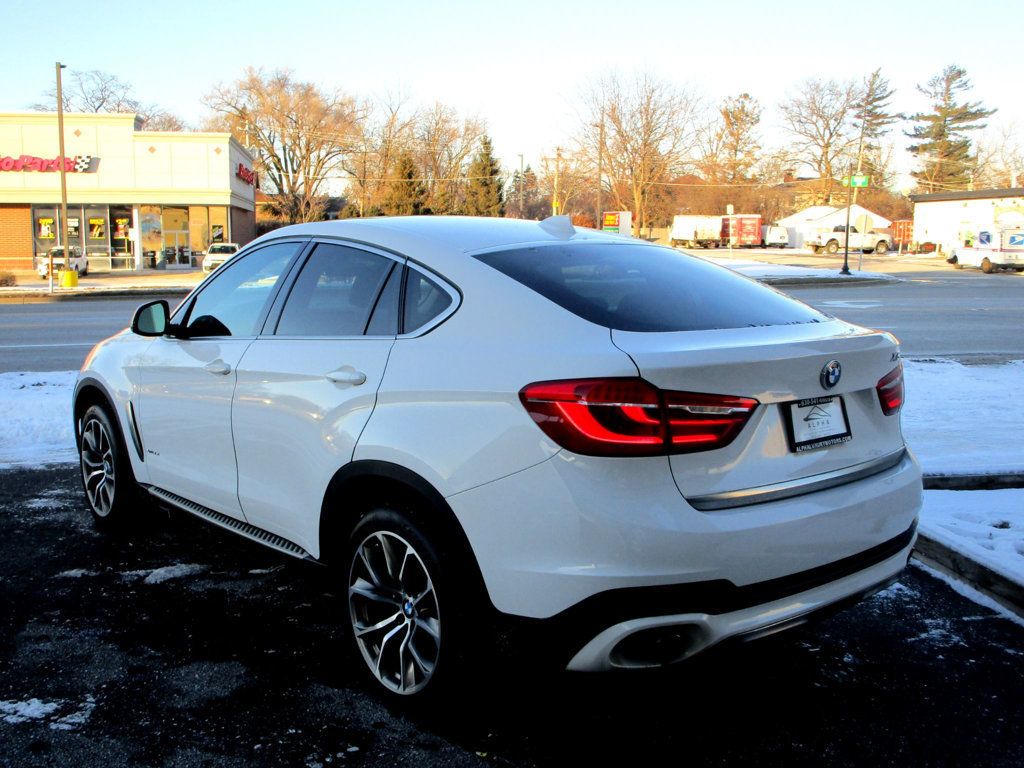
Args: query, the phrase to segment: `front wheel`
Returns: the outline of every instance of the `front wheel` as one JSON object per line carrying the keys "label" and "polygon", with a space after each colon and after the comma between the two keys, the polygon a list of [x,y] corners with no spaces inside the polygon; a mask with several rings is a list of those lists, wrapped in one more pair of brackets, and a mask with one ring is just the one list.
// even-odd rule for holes
{"label": "front wheel", "polygon": [[350,636],[372,679],[390,695],[419,701],[446,687],[449,679],[456,677],[461,638],[459,590],[450,570],[443,569],[435,546],[407,514],[383,506],[366,514],[352,532],[348,554],[347,600]]}
{"label": "front wheel", "polygon": [[129,460],[123,448],[124,444],[119,433],[106,409],[99,405],[93,405],[88,408],[82,418],[79,440],[80,467],[86,499],[95,522],[102,527],[124,523],[137,489]]}

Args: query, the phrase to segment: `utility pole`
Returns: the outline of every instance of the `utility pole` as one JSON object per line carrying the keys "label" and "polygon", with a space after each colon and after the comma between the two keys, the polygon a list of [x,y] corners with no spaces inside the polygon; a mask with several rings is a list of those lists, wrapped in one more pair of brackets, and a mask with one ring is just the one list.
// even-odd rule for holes
{"label": "utility pole", "polygon": [[[61,187],[61,219],[59,228],[63,246],[65,268],[70,265],[70,250],[67,205],[66,170],[64,136],[61,70],[67,66],[56,61],[57,114],[58,118],[59,146],[59,167]],[[51,249],[49,255],[49,293],[53,294],[53,254]]]}
{"label": "utility pole", "polygon": [[556,156],[555,167],[554,184],[552,200],[552,215],[556,216],[559,215],[560,204],[559,201],[559,178],[561,158],[561,147],[556,147]]}
{"label": "utility pole", "polygon": [[[866,117],[862,116],[860,134],[858,143],[856,173],[859,177],[862,171],[862,160],[863,154],[864,136],[866,128]],[[847,231],[847,253],[848,251],[850,208],[852,204],[856,204],[859,188],[853,188],[853,178],[851,173],[850,182],[850,188],[852,188],[852,202],[848,194]],[[863,271],[863,247],[859,251],[858,271]]]}
{"label": "utility pole", "polygon": [[520,173],[518,181],[518,198],[519,218],[525,218],[525,210],[523,193],[524,187],[524,155],[520,153],[518,156],[520,160]]}
{"label": "utility pole", "polygon": [[604,113],[602,108],[601,119],[599,125],[597,176],[596,228],[599,232],[603,230],[602,215],[603,217],[602,202],[603,180],[603,156],[604,134]]}

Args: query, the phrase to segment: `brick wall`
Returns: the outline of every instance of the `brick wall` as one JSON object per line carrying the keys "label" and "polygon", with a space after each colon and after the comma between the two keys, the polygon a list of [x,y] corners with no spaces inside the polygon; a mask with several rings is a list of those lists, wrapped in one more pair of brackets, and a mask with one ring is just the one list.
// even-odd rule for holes
{"label": "brick wall", "polygon": [[0,204],[0,269],[31,270],[33,253],[31,209],[30,205]]}
{"label": "brick wall", "polygon": [[233,242],[243,246],[255,238],[255,216],[254,212],[234,207],[230,208],[231,224],[231,238]]}

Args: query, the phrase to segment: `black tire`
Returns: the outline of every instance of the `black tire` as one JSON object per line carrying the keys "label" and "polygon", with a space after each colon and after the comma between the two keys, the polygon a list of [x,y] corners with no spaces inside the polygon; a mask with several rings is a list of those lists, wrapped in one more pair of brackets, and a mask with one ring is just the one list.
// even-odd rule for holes
{"label": "black tire", "polygon": [[981,268],[982,272],[986,274],[990,274],[995,271],[995,267],[989,259],[986,257],[981,260]]}
{"label": "black tire", "polygon": [[486,611],[473,611],[475,590],[461,581],[466,577],[457,553],[450,551],[443,539],[418,522],[416,511],[394,504],[380,504],[361,517],[350,536],[343,563],[345,582],[346,630],[355,653],[355,661],[377,691],[408,706],[435,701],[465,687],[473,666],[470,661],[473,637],[481,637],[469,623],[482,621]]}
{"label": "black tire", "polygon": [[834,255],[838,252],[839,248],[837,240],[830,240],[825,246],[824,251],[830,255]]}
{"label": "black tire", "polygon": [[888,244],[884,241],[879,241],[876,245],[874,249],[875,254],[880,255],[886,255],[889,249]]}
{"label": "black tire", "polygon": [[813,246],[810,246],[811,252],[816,255],[820,253],[820,247],[815,245],[811,245]]}
{"label": "black tire", "polygon": [[140,491],[135,479],[122,435],[105,407],[100,405],[92,405],[83,414],[78,442],[81,474],[86,501],[95,523],[101,527],[123,526],[129,518],[132,510],[138,506]]}

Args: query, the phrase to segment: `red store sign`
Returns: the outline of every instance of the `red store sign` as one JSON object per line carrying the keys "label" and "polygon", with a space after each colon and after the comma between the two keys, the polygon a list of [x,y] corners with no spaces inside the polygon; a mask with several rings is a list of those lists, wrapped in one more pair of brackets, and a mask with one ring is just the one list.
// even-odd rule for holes
{"label": "red store sign", "polygon": [[[37,171],[42,172],[56,172],[60,170],[62,158],[56,157],[51,159],[25,155],[17,157],[0,156],[0,171],[8,172],[12,171],[17,172]],[[92,172],[92,156],[63,157],[63,164],[65,172],[72,173]]]}
{"label": "red store sign", "polygon": [[236,172],[236,177],[248,184],[254,187],[256,180],[256,174],[252,169],[248,168],[241,163],[239,163]]}

